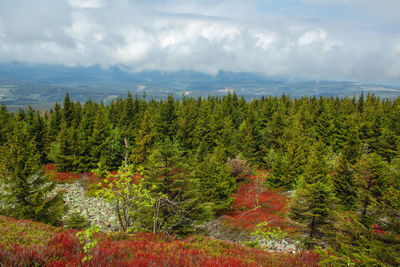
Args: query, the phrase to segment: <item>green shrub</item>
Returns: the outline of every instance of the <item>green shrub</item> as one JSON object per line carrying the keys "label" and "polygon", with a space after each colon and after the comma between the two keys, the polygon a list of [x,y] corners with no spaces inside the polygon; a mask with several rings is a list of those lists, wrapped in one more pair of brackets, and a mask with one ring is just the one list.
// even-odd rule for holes
{"label": "green shrub", "polygon": [[78,212],[75,212],[70,214],[67,220],[67,224],[66,228],[71,229],[83,229],[87,227],[88,225],[88,219],[83,215]]}

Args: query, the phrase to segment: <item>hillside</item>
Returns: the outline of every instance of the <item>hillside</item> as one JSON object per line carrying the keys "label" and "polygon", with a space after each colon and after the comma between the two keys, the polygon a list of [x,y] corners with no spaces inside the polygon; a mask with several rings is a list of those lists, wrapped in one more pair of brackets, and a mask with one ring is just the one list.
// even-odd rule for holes
{"label": "hillside", "polygon": [[[399,212],[400,194],[400,140],[399,107],[400,99],[381,99],[371,94],[343,98],[305,97],[298,99],[286,96],[261,98],[248,101],[232,93],[222,97],[186,98],[179,99],[169,95],[167,100],[157,101],[129,95],[107,105],[89,101],[82,103],[73,101],[67,93],[62,106],[57,103],[49,113],[30,108],[13,113],[2,104],[0,113],[0,215],[20,219],[28,219],[72,229],[86,229],[78,235],[87,235],[86,255],[92,245],[98,255],[97,264],[118,258],[126,262],[142,258],[149,265],[156,265],[163,261],[168,265],[173,261],[183,265],[206,265],[218,260],[223,265],[291,265],[309,260],[308,266],[319,262],[332,265],[398,266],[400,246]],[[43,254],[25,248],[12,247],[24,238],[17,235],[8,237],[5,260],[25,258],[17,256],[20,251],[32,256],[67,261],[50,247]],[[83,252],[74,245],[74,231],[55,228],[71,244],[65,255],[70,254],[71,260],[79,262]],[[28,230],[26,234],[42,246],[64,246],[50,244],[48,231]],[[122,243],[102,233],[98,244],[93,243],[91,236],[98,227],[103,231],[124,231]],[[140,245],[128,236],[131,232],[135,239],[147,232],[148,240]],[[129,251],[129,246],[141,246],[144,250]],[[183,258],[183,252],[199,256]],[[122,256],[111,250],[114,245]]]}
{"label": "hillside", "polygon": [[[122,232],[100,232],[93,237],[99,241],[92,252],[93,257],[86,266],[318,266],[320,257],[311,251],[307,252],[286,253],[278,252],[267,252],[267,250],[246,247],[241,244],[198,235],[190,236],[183,239],[178,239],[173,236],[157,235],[146,233],[127,234]],[[82,266],[82,258],[86,255],[76,235],[78,230],[67,230],[28,220],[17,220],[0,215],[0,234],[2,238],[0,242],[0,264],[7,266],[23,266],[28,265],[51,266]],[[234,223],[236,236],[240,233],[242,225]],[[237,197],[242,198],[247,196],[241,194],[239,189]],[[264,201],[262,206],[269,206],[269,201]],[[241,209],[240,213],[244,215],[245,211]],[[234,218],[242,215],[236,214]],[[264,214],[269,214],[265,209]]]}

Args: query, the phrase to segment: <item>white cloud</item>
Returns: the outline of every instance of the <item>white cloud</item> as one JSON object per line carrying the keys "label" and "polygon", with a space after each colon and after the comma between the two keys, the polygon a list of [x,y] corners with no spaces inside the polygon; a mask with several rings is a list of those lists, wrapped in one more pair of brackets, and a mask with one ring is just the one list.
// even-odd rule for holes
{"label": "white cloud", "polygon": [[[299,76],[312,78],[390,80],[400,81],[400,29],[381,30],[362,28],[349,17],[345,20],[332,18],[328,19],[321,15],[320,19],[292,16],[273,12],[268,9],[270,2],[237,0],[230,1],[161,0],[140,1],[136,0],[36,0],[5,0],[0,5],[0,61],[19,61],[73,65],[88,65],[99,64],[105,67],[120,64],[136,71],[145,70],[163,70],[170,71],[186,69],[216,74],[219,70],[256,72],[271,75],[282,75]],[[358,0],[345,2],[343,0],[298,0],[310,5],[322,5],[327,2],[343,5],[350,5],[355,8],[362,3]],[[389,0],[383,0],[388,5],[399,6]],[[377,1],[372,0],[370,13]],[[261,2],[265,10],[258,9]]]}
{"label": "white cloud", "polygon": [[323,42],[327,37],[327,32],[319,28],[318,29],[310,31],[308,31],[301,35],[299,39],[298,40],[298,44],[302,46],[312,44],[310,43],[317,42]]}
{"label": "white cloud", "polygon": [[106,4],[105,0],[68,0],[69,4],[74,8],[84,9],[87,8],[99,8],[105,6]]}

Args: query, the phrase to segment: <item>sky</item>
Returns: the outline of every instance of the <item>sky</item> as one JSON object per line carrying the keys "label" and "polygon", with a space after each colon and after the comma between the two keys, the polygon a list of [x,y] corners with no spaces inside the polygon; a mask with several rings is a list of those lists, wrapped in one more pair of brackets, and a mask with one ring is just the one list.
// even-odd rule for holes
{"label": "sky", "polygon": [[400,84],[400,0],[201,0],[19,0],[0,0],[0,63],[15,62],[58,64],[73,66],[86,66],[99,65],[105,68],[118,65],[129,71],[157,70],[166,71],[188,70],[216,74],[219,70],[258,73],[270,76],[282,76],[296,78],[384,82]]}

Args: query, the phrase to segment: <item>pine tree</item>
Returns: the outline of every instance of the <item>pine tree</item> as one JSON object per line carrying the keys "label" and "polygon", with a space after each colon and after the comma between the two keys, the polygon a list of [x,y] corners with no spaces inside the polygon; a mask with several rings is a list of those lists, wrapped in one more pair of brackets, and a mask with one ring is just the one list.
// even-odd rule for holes
{"label": "pine tree", "polygon": [[110,131],[110,136],[107,142],[107,146],[105,156],[105,164],[108,169],[112,170],[116,170],[120,166],[122,161],[123,161],[124,149],[124,141],[121,135],[119,128],[116,127]]}
{"label": "pine tree", "polygon": [[336,199],[334,195],[332,182],[329,176],[329,171],[324,154],[324,146],[322,142],[318,141],[313,148],[299,185],[290,201],[288,217],[290,218],[303,226],[303,231],[307,233],[308,237],[307,243],[310,248],[317,242],[317,238],[322,236],[322,227],[332,223],[331,218],[332,213]]}
{"label": "pine tree", "polygon": [[196,141],[195,138],[195,128],[197,123],[198,111],[195,100],[193,98],[189,98],[183,97],[182,103],[178,111],[177,128],[177,136],[183,145],[186,151],[192,150],[195,146]]}
{"label": "pine tree", "polygon": [[161,140],[168,138],[171,140],[176,136],[177,126],[177,113],[176,108],[175,101],[171,93],[168,97],[167,101],[161,103],[159,115],[155,126],[159,135]]}
{"label": "pine tree", "polygon": [[323,105],[321,108],[321,112],[317,119],[316,124],[316,131],[318,135],[324,142],[327,146],[331,146],[335,152],[338,148],[337,141],[338,143],[338,131],[337,124],[336,119],[337,121],[337,116],[335,116],[335,113],[332,100],[326,103],[321,101],[321,105]]}
{"label": "pine tree", "polygon": [[144,163],[147,159],[150,153],[150,150],[155,140],[154,126],[150,116],[150,110],[145,110],[144,117],[141,123],[140,128],[135,141],[135,146],[132,151],[131,155],[131,159],[133,163],[139,165]]}
{"label": "pine tree", "polygon": [[61,127],[60,132],[57,139],[57,149],[55,152],[55,164],[57,171],[85,171],[85,169],[80,169],[79,165],[82,166],[85,160],[81,158],[81,143],[76,129],[72,127],[68,128],[66,123],[62,123]]}
{"label": "pine tree", "polygon": [[203,100],[199,99],[200,102],[198,102],[199,108],[198,116],[194,130],[193,137],[193,143],[196,150],[195,154],[198,160],[202,161],[206,154],[212,151],[215,144],[215,133],[212,132],[211,117],[211,108],[210,103]]}
{"label": "pine tree", "polygon": [[[77,168],[86,171],[91,169],[95,167],[96,163],[98,162],[97,156],[93,156],[94,152],[92,151],[96,149],[93,140],[93,135],[95,123],[96,116],[97,112],[95,111],[99,109],[98,104],[89,100],[84,104],[82,112],[83,113],[77,130],[74,125],[68,130],[72,133],[75,132],[78,137],[78,140],[69,140],[76,143],[74,144],[79,147],[79,157],[80,161]],[[75,149],[71,148],[71,150],[77,150]],[[103,117],[100,119],[103,120]]]}
{"label": "pine tree", "polygon": [[55,142],[57,137],[58,132],[59,132],[62,120],[62,109],[60,105],[56,102],[55,107],[54,105],[54,110],[50,110],[50,119],[48,127],[48,130],[47,139],[49,143]]}
{"label": "pine tree", "polygon": [[120,106],[123,110],[119,121],[119,126],[121,129],[121,135],[125,138],[130,142],[134,140],[136,133],[135,125],[134,125],[136,113],[134,102],[131,93],[129,92],[126,100],[125,101],[121,101]]}
{"label": "pine tree", "polygon": [[0,146],[7,141],[7,137],[11,131],[11,123],[12,115],[8,112],[5,104],[3,103],[0,108]]}
{"label": "pine tree", "polygon": [[237,142],[237,132],[234,128],[232,120],[229,114],[227,117],[225,117],[222,123],[222,128],[218,134],[217,146],[221,146],[225,148],[226,153],[226,157],[234,158],[235,157],[239,154],[239,151]]}
{"label": "pine tree", "polygon": [[161,143],[156,143],[155,147],[149,158],[144,172],[145,182],[150,190],[155,194],[161,194],[167,196],[156,203],[156,207],[157,220],[154,232],[162,232],[182,234],[187,234],[195,230],[193,227],[196,222],[200,222],[208,218],[210,214],[206,205],[200,202],[198,180],[188,175],[187,167],[182,156],[182,151],[180,145],[177,141],[167,138]]}
{"label": "pine tree", "polygon": [[243,121],[239,128],[239,138],[241,146],[241,151],[244,157],[250,162],[255,165],[259,165],[262,163],[263,155],[263,148],[259,126],[258,118],[255,112],[254,108],[249,108],[249,110],[245,121]]}
{"label": "pine tree", "polygon": [[34,139],[38,153],[39,153],[41,162],[44,163],[46,160],[46,153],[48,150],[48,145],[46,141],[46,127],[44,119],[41,117],[38,111],[36,111],[33,116],[32,122],[30,123],[29,130],[30,133],[32,138]]}
{"label": "pine tree", "polygon": [[91,158],[91,162],[93,166],[100,161],[105,162],[105,159],[107,151],[107,147],[110,134],[110,124],[108,120],[105,112],[104,107],[100,107],[96,114],[93,128],[93,132],[90,138],[89,137],[89,142],[91,147],[90,154]]}
{"label": "pine tree", "polygon": [[355,184],[354,169],[356,162],[360,158],[361,154],[361,142],[358,136],[358,129],[353,120],[348,119],[344,126],[346,137],[343,146],[341,150],[341,154],[337,161],[334,172],[333,177],[334,185],[335,189],[335,193],[339,200],[339,204],[340,204],[346,209],[353,209],[356,202],[357,194],[357,185]]}
{"label": "pine tree", "polygon": [[396,158],[391,161],[390,167],[387,178],[387,185],[388,185],[382,193],[382,198],[384,215],[387,221],[385,228],[392,231],[397,234],[400,234],[400,158]]}
{"label": "pine tree", "polygon": [[67,127],[70,127],[73,123],[75,116],[74,103],[70,101],[69,93],[66,93],[63,104],[63,121],[66,123]]}
{"label": "pine tree", "polygon": [[286,151],[282,149],[278,150],[272,163],[270,176],[266,182],[267,186],[272,188],[283,187],[290,190],[294,189],[298,184],[300,177],[303,173],[309,151],[309,147],[305,137],[302,135],[304,130],[298,122],[288,130],[284,138],[289,141],[285,143]]}
{"label": "pine tree", "polygon": [[202,194],[202,202],[212,205],[215,213],[220,214],[224,211],[229,210],[233,201],[231,195],[236,187],[235,179],[231,175],[231,169],[225,162],[225,155],[224,148],[217,146],[211,155],[210,155],[195,168],[193,175],[199,180],[200,186],[200,191]]}
{"label": "pine tree", "polygon": [[355,173],[356,185],[358,189],[358,201],[357,206],[361,223],[362,223],[367,227],[373,224],[379,217],[381,210],[381,205],[384,192],[388,188],[389,170],[388,163],[383,160],[381,156],[375,153],[363,154],[362,156],[355,166]]}
{"label": "pine tree", "polygon": [[2,156],[0,160],[0,173],[1,177],[0,182],[1,191],[0,196],[0,210],[1,214],[18,218],[31,219],[47,223],[54,224],[59,223],[62,214],[64,210],[64,206],[61,194],[57,193],[49,198],[49,193],[53,191],[55,184],[49,181],[48,176],[45,176],[41,170],[40,157],[35,144],[34,140],[30,138],[27,127],[22,122],[16,122],[14,126],[16,130],[10,138],[0,149]]}

